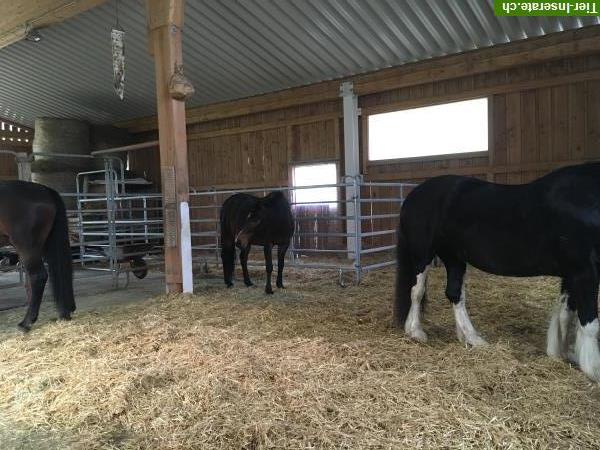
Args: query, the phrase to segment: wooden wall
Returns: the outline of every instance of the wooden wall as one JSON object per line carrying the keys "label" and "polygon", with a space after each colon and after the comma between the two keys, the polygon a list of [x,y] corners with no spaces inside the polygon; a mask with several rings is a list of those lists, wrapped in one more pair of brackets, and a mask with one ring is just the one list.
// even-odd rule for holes
{"label": "wooden wall", "polygon": [[[449,173],[477,176],[500,182],[517,183],[527,181],[560,166],[600,158],[600,52],[589,55],[566,58],[414,85],[360,96],[361,118],[361,171],[368,180],[420,181],[432,176]],[[193,188],[275,186],[289,184],[289,167],[296,163],[326,161],[337,161],[343,171],[343,134],[341,118],[341,100],[335,99],[188,125],[190,183]],[[368,116],[372,114],[486,96],[489,100],[489,152],[388,161],[368,162]],[[129,165],[135,170],[149,174],[160,185],[159,155],[156,151],[131,152]],[[139,140],[155,139],[156,134],[153,130],[138,134]]]}
{"label": "wooden wall", "polygon": [[[420,181],[429,177],[449,173],[476,176],[503,183],[519,183],[529,181],[557,167],[600,158],[600,54],[523,67],[405,88],[362,97],[359,101],[363,111],[362,122],[362,154],[363,172],[368,180],[407,180]],[[368,162],[368,130],[366,125],[368,115],[378,113],[476,97],[487,97],[489,101],[489,151],[472,155],[445,156],[378,162]]]}
{"label": "wooden wall", "polygon": [[18,175],[15,159],[12,155],[4,154],[0,154],[0,180],[7,180],[16,179]]}
{"label": "wooden wall", "polygon": [[[331,101],[293,107],[280,110],[203,123],[188,125],[188,144],[190,179],[190,186],[192,190],[288,186],[291,166],[298,164],[325,161],[334,161],[340,165],[340,119],[341,111],[339,101]],[[341,232],[341,222],[318,221],[309,219],[315,214],[322,216],[329,213],[328,207],[295,210],[298,224],[296,248],[339,247],[345,245],[340,238],[301,238],[303,230],[323,232],[332,231]],[[196,233],[213,232],[214,225],[204,221],[218,217],[215,205],[221,205],[228,195],[192,196],[189,203],[192,208],[192,230]],[[145,173],[155,186],[160,186],[160,164],[158,148],[129,152],[129,168],[140,175]],[[213,237],[195,237],[192,244],[197,247],[214,243]],[[138,141],[156,139],[155,131],[139,134]]]}
{"label": "wooden wall", "polygon": [[[31,151],[33,136],[33,129],[21,125],[6,119],[0,118],[0,149],[17,153],[22,152],[29,153]],[[0,180],[9,180],[18,178],[18,170],[14,155],[8,154],[0,154]]]}
{"label": "wooden wall", "polygon": [[[561,166],[600,159],[600,26],[575,32],[570,32],[400,67],[353,78],[361,107],[360,134],[361,171],[366,180],[418,182],[433,176],[452,173],[473,176],[503,183],[527,182]],[[330,81],[321,84],[224,104],[221,119],[213,119],[220,114],[215,104],[187,112],[190,186],[197,189],[283,186],[290,184],[290,168],[297,163],[335,161],[343,174],[343,134],[341,116],[341,102]],[[481,153],[369,162],[368,157],[368,115],[379,113],[487,96],[489,103],[489,151]],[[160,185],[158,152],[154,150],[130,154],[130,166],[140,172],[145,171]],[[128,122],[132,130],[144,130],[138,136],[140,140],[156,139],[152,117]],[[393,227],[393,218],[365,224],[363,230],[376,231]],[[398,213],[397,206],[382,203],[371,206],[374,214]],[[376,188],[368,193],[374,197],[397,197],[399,192],[391,188]],[[393,243],[393,235],[366,239],[371,247]],[[330,228],[341,231],[339,222]],[[260,108],[266,111],[248,113]],[[376,89],[378,79],[382,89]]]}
{"label": "wooden wall", "polygon": [[[289,168],[295,164],[322,161],[340,161],[340,124],[341,110],[338,100],[299,106],[279,110],[227,119],[188,125],[188,144],[190,179],[190,186],[194,189],[236,187],[279,186],[288,185]],[[146,172],[156,185],[160,185],[158,149],[130,152],[130,168],[137,172]],[[139,141],[155,139],[155,132],[138,134]]]}
{"label": "wooden wall", "polygon": [[[498,71],[398,89],[370,95],[359,98],[362,110],[361,125],[361,170],[367,180],[419,182],[430,177],[451,173],[471,176],[502,183],[519,183],[531,181],[556,168],[566,165],[600,159],[600,54]],[[488,124],[489,146],[488,152],[450,156],[440,156],[389,161],[368,161],[368,115],[476,97],[488,97]],[[373,224],[365,224],[366,231],[384,230],[394,226],[395,220],[385,219]],[[370,239],[367,245],[374,246],[389,245],[394,242],[394,236],[384,236]],[[373,204],[373,214],[387,214],[396,212],[391,204]],[[374,196],[391,197],[398,193],[392,188],[378,188]]]}

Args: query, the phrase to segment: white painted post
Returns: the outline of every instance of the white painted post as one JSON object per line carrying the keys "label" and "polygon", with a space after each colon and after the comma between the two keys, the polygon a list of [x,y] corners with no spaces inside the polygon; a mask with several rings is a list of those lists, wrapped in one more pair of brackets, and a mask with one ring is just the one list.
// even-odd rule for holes
{"label": "white painted post", "polygon": [[191,231],[189,205],[187,202],[180,202],[181,234],[180,238],[181,242],[181,253],[182,275],[183,293],[193,293],[193,280],[192,257]]}
{"label": "white painted post", "polygon": [[[353,90],[353,82],[343,82],[340,87],[340,95],[343,99],[344,153],[344,164],[347,181],[351,181],[349,177],[355,177],[360,176],[358,119],[359,115],[358,103],[358,99]],[[360,203],[351,201],[359,194],[353,186],[346,187],[346,210],[347,216],[355,218],[360,216]],[[355,260],[361,255],[356,255],[357,243],[357,238],[348,236],[347,241],[348,257]],[[347,219],[346,226],[347,233],[353,233],[360,232],[360,218],[356,223],[354,219]]]}

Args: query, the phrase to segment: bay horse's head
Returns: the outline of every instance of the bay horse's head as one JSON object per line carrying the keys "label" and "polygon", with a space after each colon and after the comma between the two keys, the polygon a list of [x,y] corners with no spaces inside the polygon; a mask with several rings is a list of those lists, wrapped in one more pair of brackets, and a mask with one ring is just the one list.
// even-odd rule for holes
{"label": "bay horse's head", "polygon": [[245,247],[250,244],[252,237],[257,229],[258,229],[265,220],[267,216],[267,209],[262,202],[258,202],[249,212],[244,223],[236,236],[235,241],[240,247]]}

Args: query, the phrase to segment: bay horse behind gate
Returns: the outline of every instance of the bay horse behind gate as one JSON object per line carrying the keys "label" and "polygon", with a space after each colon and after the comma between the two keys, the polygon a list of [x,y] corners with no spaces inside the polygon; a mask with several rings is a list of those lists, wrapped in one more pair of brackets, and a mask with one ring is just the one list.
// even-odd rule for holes
{"label": "bay horse behind gate", "polygon": [[284,288],[283,281],[283,274],[285,255],[294,232],[294,221],[290,204],[281,191],[273,191],[262,199],[245,193],[234,194],[226,200],[222,206],[220,214],[221,242],[221,255],[223,267],[225,284],[230,288],[233,284],[233,277],[235,261],[235,247],[240,248],[240,261],[243,272],[245,286],[252,286],[247,267],[248,257],[252,244],[263,246],[266,265],[267,278],[265,290],[266,294],[273,294],[271,283],[271,275],[273,270],[272,257],[272,249],[274,245],[278,245],[278,270],[276,284],[277,288]]}
{"label": "bay horse behind gate", "polygon": [[[600,353],[598,345],[599,324],[597,308],[600,260],[600,162],[560,168],[528,184],[516,185],[502,185],[462,176],[443,176],[433,178],[416,187],[407,197],[402,207],[398,236],[396,294],[394,309],[394,325],[404,327],[406,334],[416,340],[425,341],[427,337],[421,325],[421,302],[425,293],[428,268],[436,255],[444,262],[447,275],[446,296],[453,305],[458,339],[468,345],[477,346],[486,344],[470,321],[465,305],[464,275],[468,264],[491,274],[520,277],[539,276],[556,276],[562,279],[561,294],[550,322],[547,337],[547,355],[556,358],[568,358],[575,362],[588,377],[600,382]],[[579,316],[574,351],[570,353],[567,337],[571,320],[575,313]]]}
{"label": "bay horse behind gate", "polygon": [[[73,294],[72,259],[68,233],[68,224],[64,202],[56,191],[39,184],[22,181],[2,181],[0,185],[0,241],[9,241],[16,249],[19,259],[27,274],[26,287],[29,304],[25,317],[18,325],[24,331],[28,331],[38,318],[38,314],[49,272],[55,302],[61,319],[69,320],[76,307]],[[48,264],[48,272],[45,268],[44,261]]]}

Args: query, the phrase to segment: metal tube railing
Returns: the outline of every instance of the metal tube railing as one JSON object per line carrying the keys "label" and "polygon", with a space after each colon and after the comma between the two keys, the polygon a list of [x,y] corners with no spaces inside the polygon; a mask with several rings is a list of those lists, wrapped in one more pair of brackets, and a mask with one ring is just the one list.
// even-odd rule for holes
{"label": "metal tube railing", "polygon": [[[257,193],[279,189],[287,192],[296,213],[296,231],[289,249],[290,257],[288,264],[297,267],[332,269],[348,272],[354,272],[355,282],[359,283],[363,272],[394,264],[393,253],[395,246],[395,237],[399,215],[405,189],[414,186],[406,183],[380,182],[364,182],[361,177],[349,177],[340,183],[314,186],[232,189],[217,190],[213,188],[205,190],[195,189],[190,194],[191,209],[200,214],[191,219],[195,227],[192,236],[194,242],[193,249],[195,253],[219,252],[217,214],[222,202],[215,201],[219,195],[222,200],[227,196],[238,192]],[[337,200],[294,202],[295,192],[302,189],[313,189],[322,187],[350,188],[357,194],[347,200],[341,197]],[[320,261],[307,263],[300,260],[304,260],[307,255],[314,257],[346,257],[334,263]],[[349,230],[337,230],[339,224],[349,220],[353,222],[353,228]],[[348,204],[352,205],[353,214],[340,214]],[[343,242],[347,239],[353,239],[353,244],[349,249]],[[214,211],[213,218],[207,218],[203,212]],[[360,205],[370,205],[369,209],[361,212]],[[384,195],[374,195],[378,189],[385,191]],[[363,257],[369,257],[368,264],[363,261]],[[332,239],[334,247],[327,247]],[[214,224],[212,231],[205,228]],[[299,245],[302,241],[311,245]],[[332,214],[323,213],[323,208]],[[212,244],[206,240],[212,237]],[[387,212],[379,208],[387,208]],[[315,211],[304,215],[308,211]],[[253,263],[260,264],[260,260]]]}
{"label": "metal tube railing", "polygon": [[[231,189],[191,189],[190,204],[194,260],[207,263],[209,258],[220,264],[220,239],[219,210],[225,197],[242,192],[263,195],[272,190],[280,190],[286,193],[295,212],[296,232],[288,250],[288,264],[292,267],[329,270],[353,274],[357,284],[365,272],[395,264],[393,256],[398,217],[406,193],[415,185],[403,183],[365,181],[359,176],[345,178],[338,183],[297,187],[284,186]],[[64,194],[65,198],[70,197],[76,199],[76,209],[68,211],[80,254],[74,259],[81,268],[111,272],[116,285],[120,274],[132,270],[122,264],[130,258],[149,257],[152,264],[162,264],[163,240],[162,197],[160,193],[126,193],[123,160],[109,154],[157,145],[153,142],[104,150],[88,155],[79,155],[83,158],[100,157],[104,162],[104,169],[77,173],[75,194]],[[318,188],[336,188],[339,199],[300,201],[296,197],[298,192]],[[82,192],[83,177],[102,176],[105,193]],[[69,154],[59,155],[42,153],[43,157],[73,158],[79,156]],[[348,199],[345,191],[354,193]],[[260,259],[250,264],[263,264]],[[353,223],[349,229],[347,223]]]}

